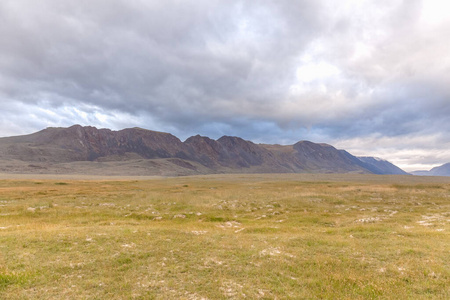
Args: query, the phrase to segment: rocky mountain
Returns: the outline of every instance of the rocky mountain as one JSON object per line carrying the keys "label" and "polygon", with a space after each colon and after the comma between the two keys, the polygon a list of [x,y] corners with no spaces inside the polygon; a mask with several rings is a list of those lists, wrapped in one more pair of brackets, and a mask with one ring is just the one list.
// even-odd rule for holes
{"label": "rocky mountain", "polygon": [[412,172],[413,175],[426,176],[450,176],[450,163],[447,163],[441,166],[435,167],[428,171],[416,171]]}
{"label": "rocky mountain", "polygon": [[197,135],[189,138],[183,142],[171,134],[136,128],[123,129],[119,131],[74,125],[68,128],[48,128],[33,134],[14,137],[0,138],[0,172],[31,173],[76,173],[130,175],[181,175],[223,173],[347,173],[404,174],[400,169],[385,161],[373,161],[369,158],[358,158],[343,150],[338,150],[330,145],[301,141],[293,145],[276,145],[256,144],[238,137],[224,136],[216,140]]}

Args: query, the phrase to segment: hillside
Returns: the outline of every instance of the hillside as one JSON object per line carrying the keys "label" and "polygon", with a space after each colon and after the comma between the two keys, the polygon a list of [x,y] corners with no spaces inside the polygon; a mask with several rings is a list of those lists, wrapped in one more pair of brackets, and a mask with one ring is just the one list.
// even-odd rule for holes
{"label": "hillside", "polygon": [[343,150],[338,150],[329,144],[319,144],[307,141],[300,141],[293,145],[278,145],[256,144],[238,137],[224,136],[216,140],[198,135],[190,137],[184,142],[169,133],[159,132],[138,128],[130,128],[117,131],[75,125],[68,128],[48,128],[29,135],[0,138],[0,172],[9,173],[68,173],[126,175],[183,175],[225,173],[345,173],[368,174],[403,174],[401,170],[386,161],[382,167],[356,157]]}

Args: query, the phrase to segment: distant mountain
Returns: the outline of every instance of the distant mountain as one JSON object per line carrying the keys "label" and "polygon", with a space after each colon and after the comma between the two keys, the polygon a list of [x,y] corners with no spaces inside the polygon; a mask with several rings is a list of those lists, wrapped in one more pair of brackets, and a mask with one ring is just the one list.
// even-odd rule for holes
{"label": "distant mountain", "polygon": [[319,144],[307,141],[301,141],[293,145],[282,146],[278,145],[255,144],[238,137],[224,136],[216,140],[196,135],[183,142],[171,134],[136,128],[123,129],[119,131],[74,125],[68,128],[48,128],[30,135],[0,138],[0,172],[29,173],[76,173],[130,175],[182,175],[224,173],[310,173],[405,174],[404,172],[388,162],[369,158],[358,158],[343,150],[338,150],[329,144]]}
{"label": "distant mountain", "polygon": [[404,175],[408,175],[408,173],[386,160],[374,157],[359,157],[357,158],[369,166],[367,166],[367,168],[376,174],[387,174]]}
{"label": "distant mountain", "polygon": [[447,163],[441,166],[435,167],[428,171],[416,171],[412,172],[413,175],[424,176],[450,176],[450,163]]}

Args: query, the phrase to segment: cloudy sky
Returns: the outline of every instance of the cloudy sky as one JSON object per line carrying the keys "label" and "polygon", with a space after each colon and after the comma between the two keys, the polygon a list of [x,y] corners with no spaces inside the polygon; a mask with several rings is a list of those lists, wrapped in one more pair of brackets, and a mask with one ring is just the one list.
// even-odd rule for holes
{"label": "cloudy sky", "polygon": [[328,143],[357,155],[378,156],[387,159],[408,171],[430,168],[450,161],[450,2],[445,0],[342,0],[261,0],[257,1],[231,0],[80,0],[72,1],[50,0],[0,0],[0,136],[27,134],[52,126],[64,127],[77,124],[111,128],[116,130],[135,126],[172,133],[183,140],[191,135],[200,134],[215,138],[225,135],[235,135],[259,143],[291,144],[301,140]]}

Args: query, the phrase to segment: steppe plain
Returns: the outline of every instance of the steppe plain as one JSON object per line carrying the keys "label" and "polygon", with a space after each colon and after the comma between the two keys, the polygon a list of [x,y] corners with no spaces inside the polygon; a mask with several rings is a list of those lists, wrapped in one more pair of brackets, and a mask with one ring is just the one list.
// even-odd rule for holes
{"label": "steppe plain", "polygon": [[40,175],[20,175],[2,174],[0,178],[0,299],[397,299],[450,299],[450,177],[318,174],[240,174],[176,177],[131,177]]}

